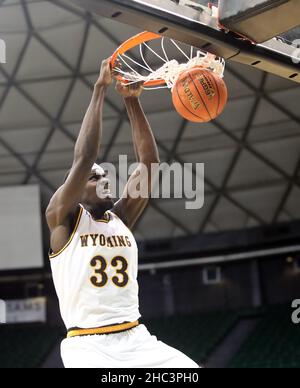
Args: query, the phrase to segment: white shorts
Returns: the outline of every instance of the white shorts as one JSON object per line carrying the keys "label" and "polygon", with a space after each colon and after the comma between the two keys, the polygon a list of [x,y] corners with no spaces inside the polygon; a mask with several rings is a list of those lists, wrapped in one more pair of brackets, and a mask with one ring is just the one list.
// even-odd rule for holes
{"label": "white shorts", "polygon": [[105,335],[99,335],[75,337],[63,340],[61,347],[61,354],[65,368],[200,368],[197,364],[181,352],[163,343],[149,333],[143,324],[124,332]]}

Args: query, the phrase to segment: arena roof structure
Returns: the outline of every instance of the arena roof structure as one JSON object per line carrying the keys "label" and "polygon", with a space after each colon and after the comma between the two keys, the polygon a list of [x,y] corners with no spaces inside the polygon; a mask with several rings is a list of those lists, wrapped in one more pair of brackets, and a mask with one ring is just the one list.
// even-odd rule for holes
{"label": "arena roof structure", "polygon": [[[199,210],[185,210],[185,199],[163,199],[151,200],[150,205],[136,228],[136,237],[141,240],[178,237],[219,231],[244,230],[251,227],[273,225],[300,219],[300,126],[299,103],[300,92],[298,84],[236,63],[227,63],[225,78],[229,91],[229,101],[225,111],[217,120],[207,124],[192,124],[181,119],[173,108],[169,90],[144,92],[142,102],[157,140],[162,161],[185,163],[205,163],[205,206]],[[7,52],[7,63],[0,66],[0,186],[39,184],[42,189],[43,209],[72,163],[74,144],[98,74],[101,60],[110,56],[120,43],[141,30],[91,14],[65,0],[42,1],[38,0],[0,0],[0,38],[6,42]],[[131,132],[122,100],[111,87],[105,103],[103,137],[100,161],[117,163],[119,154],[128,154],[130,161],[134,161]]]}

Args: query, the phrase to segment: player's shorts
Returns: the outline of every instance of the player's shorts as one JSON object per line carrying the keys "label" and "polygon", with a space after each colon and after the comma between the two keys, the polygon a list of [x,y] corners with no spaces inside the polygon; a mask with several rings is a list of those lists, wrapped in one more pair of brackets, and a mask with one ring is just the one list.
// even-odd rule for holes
{"label": "player's shorts", "polygon": [[149,333],[145,326],[141,324],[135,328],[119,333],[66,338],[61,345],[61,354],[65,368],[199,368],[198,364],[181,352],[163,343]]}

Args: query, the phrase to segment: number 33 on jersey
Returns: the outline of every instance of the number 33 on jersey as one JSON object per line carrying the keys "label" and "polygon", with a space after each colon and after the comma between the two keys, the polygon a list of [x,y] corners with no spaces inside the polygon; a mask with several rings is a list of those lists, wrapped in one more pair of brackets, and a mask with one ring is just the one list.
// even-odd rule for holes
{"label": "number 33 on jersey", "polygon": [[68,242],[60,252],[50,255],[54,283],[60,302],[60,308],[63,319],[67,328],[78,327],[82,328],[109,325],[117,322],[133,322],[140,318],[138,302],[138,285],[137,281],[138,261],[138,252],[136,242],[131,232],[119,218],[113,212],[107,211],[102,220],[94,220],[89,212],[80,205],[80,211],[75,228]]}

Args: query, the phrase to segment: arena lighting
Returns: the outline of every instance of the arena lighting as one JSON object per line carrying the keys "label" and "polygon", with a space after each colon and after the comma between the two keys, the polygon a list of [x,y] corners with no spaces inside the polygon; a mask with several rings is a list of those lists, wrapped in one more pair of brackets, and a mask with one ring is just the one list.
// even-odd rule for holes
{"label": "arena lighting", "polygon": [[292,265],[292,267],[296,272],[300,271],[300,256],[298,255],[294,256],[289,256],[286,258],[286,262],[290,265]]}
{"label": "arena lighting", "polygon": [[162,269],[169,268],[188,267],[197,265],[214,264],[252,259],[264,257],[268,257],[282,254],[286,254],[295,252],[300,251],[300,245],[295,245],[297,246],[292,246],[262,250],[258,250],[250,252],[246,252],[219,256],[215,256],[200,258],[188,259],[173,261],[159,263],[139,264],[139,271],[145,271]]}
{"label": "arena lighting", "polygon": [[202,276],[203,284],[206,285],[220,285],[222,282],[223,281],[222,277],[222,271],[221,267],[217,266],[208,266],[203,268]]}

